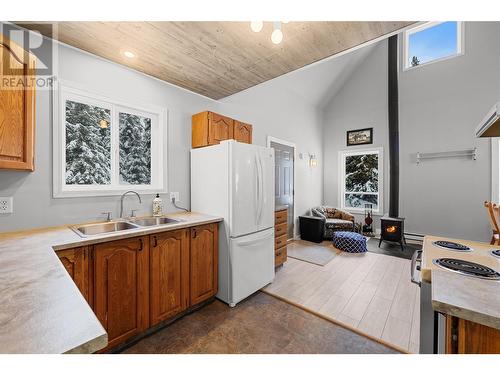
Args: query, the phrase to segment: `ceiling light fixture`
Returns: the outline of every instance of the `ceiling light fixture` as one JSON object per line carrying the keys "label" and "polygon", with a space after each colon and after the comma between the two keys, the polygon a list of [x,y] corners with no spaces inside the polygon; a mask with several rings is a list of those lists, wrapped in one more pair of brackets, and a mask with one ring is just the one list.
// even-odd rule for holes
{"label": "ceiling light fixture", "polygon": [[283,34],[281,30],[281,22],[274,22],[274,26],[273,29],[274,29],[271,35],[271,41],[275,44],[280,44],[283,39]]}
{"label": "ceiling light fixture", "polygon": [[128,58],[134,58],[136,56],[133,52],[126,50],[128,51],[124,51],[123,54]]}
{"label": "ceiling light fixture", "polygon": [[252,21],[250,25],[252,31],[257,33],[261,31],[263,28],[263,21]]}

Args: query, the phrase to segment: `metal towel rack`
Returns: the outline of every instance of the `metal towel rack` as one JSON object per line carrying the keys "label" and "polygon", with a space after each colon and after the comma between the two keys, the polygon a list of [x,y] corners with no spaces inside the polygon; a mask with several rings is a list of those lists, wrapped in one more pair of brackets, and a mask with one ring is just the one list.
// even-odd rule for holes
{"label": "metal towel rack", "polygon": [[431,159],[443,158],[464,157],[469,157],[473,160],[477,160],[477,147],[472,149],[452,151],[441,152],[427,153],[423,153],[417,152],[416,157],[416,161],[417,165],[420,164],[420,160]]}

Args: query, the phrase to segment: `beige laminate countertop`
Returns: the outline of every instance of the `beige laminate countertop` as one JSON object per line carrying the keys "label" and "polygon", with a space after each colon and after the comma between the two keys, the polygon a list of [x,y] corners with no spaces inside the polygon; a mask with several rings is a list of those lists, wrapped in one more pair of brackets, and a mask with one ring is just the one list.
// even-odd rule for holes
{"label": "beige laminate countertop", "polygon": [[59,250],[136,236],[172,230],[221,221],[222,218],[196,213],[177,213],[166,216],[183,220],[174,224],[134,229],[111,234],[96,235],[83,238],[79,236],[66,226],[7,233],[0,233],[0,353],[92,353],[107,346],[107,334],[100,323],[59,260],[54,250]]}
{"label": "beige laminate countertop", "polygon": [[[487,266],[500,272],[500,259],[491,255],[491,250],[500,248],[499,246],[492,246],[486,243],[430,236],[425,236],[424,241],[421,268],[422,281],[431,282],[432,292],[432,303],[434,310],[494,328],[500,329],[500,280],[487,280],[459,274],[439,267],[432,263],[433,259],[446,257],[465,260]],[[466,245],[473,249],[469,252],[461,252],[448,250],[433,246],[432,241],[443,240],[451,241]]]}

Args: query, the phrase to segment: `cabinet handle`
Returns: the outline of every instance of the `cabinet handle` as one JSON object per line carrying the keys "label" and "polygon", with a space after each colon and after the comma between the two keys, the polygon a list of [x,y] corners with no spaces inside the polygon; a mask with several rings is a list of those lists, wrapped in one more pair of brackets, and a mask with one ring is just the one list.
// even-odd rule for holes
{"label": "cabinet handle", "polygon": [[157,242],[157,236],[153,236],[153,247],[157,247],[158,243]]}
{"label": "cabinet handle", "polygon": [[192,238],[196,238],[197,236],[197,230],[195,229],[193,229],[193,234]]}
{"label": "cabinet handle", "polygon": [[139,250],[140,251],[144,250],[143,249],[143,240],[141,237],[139,240],[140,245]]}

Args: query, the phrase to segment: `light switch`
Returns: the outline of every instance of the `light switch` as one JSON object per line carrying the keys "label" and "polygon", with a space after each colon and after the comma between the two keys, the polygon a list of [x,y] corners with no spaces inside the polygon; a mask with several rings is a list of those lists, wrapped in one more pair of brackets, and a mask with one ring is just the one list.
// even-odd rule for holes
{"label": "light switch", "polygon": [[13,198],[11,197],[0,197],[0,214],[4,214],[13,213]]}

